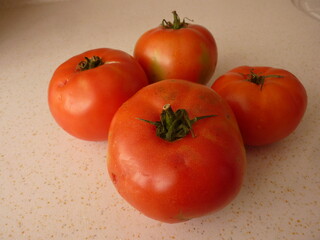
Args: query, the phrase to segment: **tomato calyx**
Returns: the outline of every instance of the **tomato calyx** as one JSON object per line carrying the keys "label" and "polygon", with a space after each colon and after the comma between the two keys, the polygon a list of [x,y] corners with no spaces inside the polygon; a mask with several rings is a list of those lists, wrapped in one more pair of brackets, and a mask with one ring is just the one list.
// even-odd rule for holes
{"label": "tomato calyx", "polygon": [[[162,26],[163,27],[167,29],[173,29],[178,30],[176,29],[184,28],[188,26],[188,23],[184,22],[186,21],[184,20],[188,18],[184,18],[182,22],[181,22],[180,18],[177,13],[178,12],[174,11],[172,12],[174,19],[173,23],[164,19],[163,19],[161,24]],[[187,19],[191,21],[193,20]]]}
{"label": "tomato calyx", "polygon": [[156,135],[161,138],[167,141],[172,142],[187,136],[191,131],[192,137],[195,137],[192,127],[193,124],[202,119],[216,116],[218,115],[209,115],[197,117],[190,119],[188,113],[185,109],[178,109],[175,113],[172,109],[170,104],[165,104],[162,111],[160,115],[160,121],[155,122],[139,118],[138,119],[146,122],[156,126]]}
{"label": "tomato calyx", "polygon": [[85,57],[85,60],[81,61],[77,66],[76,69],[80,71],[83,71],[95,68],[99,66],[104,64],[104,63],[101,58],[97,56],[90,57],[92,58]]}
{"label": "tomato calyx", "polygon": [[265,76],[257,74],[258,73],[254,73],[254,69],[251,69],[249,74],[246,75],[247,79],[245,80],[251,82],[260,86],[260,90],[262,90],[264,83],[266,78],[283,78],[283,76],[279,75],[265,75]]}

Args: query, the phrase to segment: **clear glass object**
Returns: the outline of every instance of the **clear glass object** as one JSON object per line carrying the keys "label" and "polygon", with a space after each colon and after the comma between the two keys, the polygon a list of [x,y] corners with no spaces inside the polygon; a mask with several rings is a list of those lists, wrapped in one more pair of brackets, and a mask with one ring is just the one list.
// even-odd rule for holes
{"label": "clear glass object", "polygon": [[291,0],[294,5],[299,9],[303,11],[309,15],[315,18],[319,21],[320,21],[320,0]]}

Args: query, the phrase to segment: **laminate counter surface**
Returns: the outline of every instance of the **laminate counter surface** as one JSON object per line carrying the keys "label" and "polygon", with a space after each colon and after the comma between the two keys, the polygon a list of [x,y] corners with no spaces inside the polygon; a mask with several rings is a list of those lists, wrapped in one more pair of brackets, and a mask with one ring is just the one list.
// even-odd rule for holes
{"label": "laminate counter surface", "polygon": [[[89,239],[131,240],[135,239],[218,240],[320,240],[320,66],[320,22],[299,10],[288,0],[263,0],[187,1],[108,0],[70,1],[21,2],[15,5],[4,1],[0,9],[0,220],[0,239],[10,240]],[[160,24],[163,18],[172,20],[172,10],[177,11],[181,17],[187,17],[209,29],[216,39],[219,55],[217,69],[210,83],[227,71],[240,65],[271,66],[285,69],[296,75],[307,89],[308,105],[306,113],[299,127],[288,137],[277,143],[262,147],[247,147],[248,166],[242,190],[235,200],[225,208],[215,213],[179,224],[166,224],[155,221],[144,216],[130,206],[118,195],[107,174],[106,167],[107,142],[88,142],[77,139],[67,134],[56,124],[49,111],[47,101],[47,88],[54,70],[63,62],[72,56],[94,48],[105,47],[119,49],[132,54],[135,42],[142,33]]]}

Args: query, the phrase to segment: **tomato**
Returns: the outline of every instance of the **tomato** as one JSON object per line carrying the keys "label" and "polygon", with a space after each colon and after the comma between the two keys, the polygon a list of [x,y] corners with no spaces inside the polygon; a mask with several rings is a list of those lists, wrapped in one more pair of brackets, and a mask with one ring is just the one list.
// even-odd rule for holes
{"label": "tomato", "polygon": [[142,68],[133,57],[126,53],[118,50],[103,48],[88,51],[71,58],[59,66],[54,73],[50,82],[48,90],[48,101],[50,110],[57,123],[68,133],[80,139],[96,141],[107,139],[110,123],[116,110],[130,97],[138,90],[148,84],[147,78]]}
{"label": "tomato", "polygon": [[300,122],[305,112],[307,104],[307,95],[305,89],[299,80],[291,73],[285,70],[269,67],[258,67],[242,66],[233,69],[221,76],[213,83],[212,88],[228,102],[234,112],[240,128],[245,144],[257,146],[274,143],[284,138],[294,131]]}
{"label": "tomato", "polygon": [[163,20],[162,25],[159,26],[144,33],[138,40],[135,46],[134,52],[134,56],[145,70],[150,81],[153,82],[159,81],[164,79],[175,78],[206,84],[210,79],[214,73],[217,62],[217,48],[215,40],[210,32],[204,27],[199,25],[186,23],[183,19],[182,23],[174,10],[174,23]]}
{"label": "tomato", "polygon": [[235,198],[241,187],[246,165],[245,150],[237,123],[231,109],[225,101],[209,87],[183,80],[172,80],[160,81],[143,88],[121,106],[115,115],[110,128],[108,143],[107,166],[109,174],[117,190],[124,199],[145,215],[159,221],[171,223],[184,221],[207,214],[222,208]]}

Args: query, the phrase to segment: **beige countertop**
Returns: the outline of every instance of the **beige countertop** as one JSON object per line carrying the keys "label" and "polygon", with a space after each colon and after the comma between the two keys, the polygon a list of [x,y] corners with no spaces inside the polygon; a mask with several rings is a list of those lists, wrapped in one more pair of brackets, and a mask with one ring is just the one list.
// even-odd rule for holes
{"label": "beige countertop", "polygon": [[[230,0],[218,1],[170,0],[158,1],[136,0],[106,0],[76,1],[70,0],[51,3],[20,4],[0,7],[0,204],[0,239],[11,240],[86,239],[131,240],[135,239],[218,240],[320,240],[320,234],[320,22],[295,8],[289,0]],[[226,71],[241,65],[262,65],[283,68],[295,74],[306,88],[309,99],[307,111],[301,123],[294,133],[280,142],[267,146],[247,149],[248,167],[243,187],[240,193],[232,203],[221,211],[183,223],[171,225],[158,222],[145,217],[130,206],[117,194],[107,174],[105,161],[107,142],[88,142],[76,139],[63,131],[54,121],[48,109],[47,98],[47,87],[53,72],[58,65],[72,56],[90,49],[101,47],[120,49],[132,54],[135,42],[142,33],[158,25],[163,18],[171,19],[171,10],[177,10],[181,17],[185,16],[208,28],[216,38],[219,54],[217,69],[211,82]]]}

